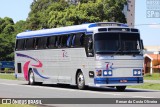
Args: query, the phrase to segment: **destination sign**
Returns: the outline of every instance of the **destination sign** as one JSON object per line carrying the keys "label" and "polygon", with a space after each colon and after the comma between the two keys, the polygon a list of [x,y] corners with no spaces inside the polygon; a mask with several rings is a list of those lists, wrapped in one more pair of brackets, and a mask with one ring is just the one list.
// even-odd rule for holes
{"label": "destination sign", "polygon": [[129,27],[125,24],[117,23],[98,23],[98,26],[118,26]]}

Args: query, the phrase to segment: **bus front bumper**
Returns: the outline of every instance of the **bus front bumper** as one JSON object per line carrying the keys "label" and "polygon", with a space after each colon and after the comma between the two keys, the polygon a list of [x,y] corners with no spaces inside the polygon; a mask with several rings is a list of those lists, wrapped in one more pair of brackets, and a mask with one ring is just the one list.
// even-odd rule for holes
{"label": "bus front bumper", "polygon": [[143,77],[114,77],[110,78],[94,78],[94,84],[90,84],[88,85],[101,87],[110,86],[121,86],[136,85],[143,84]]}

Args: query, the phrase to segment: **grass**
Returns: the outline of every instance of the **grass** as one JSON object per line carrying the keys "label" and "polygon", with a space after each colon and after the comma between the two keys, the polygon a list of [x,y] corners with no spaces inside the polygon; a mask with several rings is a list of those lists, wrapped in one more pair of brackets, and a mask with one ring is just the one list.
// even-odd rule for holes
{"label": "grass", "polygon": [[143,85],[129,86],[126,87],[130,88],[134,88],[147,89],[156,90],[160,90],[160,83],[145,83]]}
{"label": "grass", "polygon": [[7,74],[5,73],[0,73],[0,79],[6,79],[13,80],[17,80],[14,75],[14,73]]}
{"label": "grass", "polygon": [[152,75],[148,74],[145,74],[144,76],[144,80],[160,80],[160,73],[153,73]]}
{"label": "grass", "polygon": [[[128,86],[128,88],[134,88],[147,89],[156,90],[160,90],[160,83],[145,83],[141,85],[132,86]],[[148,74],[145,74],[144,76],[144,80],[160,80],[160,73],[154,73],[152,75]]]}
{"label": "grass", "polygon": [[24,105],[12,104],[0,104],[0,107],[35,107],[37,106],[29,105]]}

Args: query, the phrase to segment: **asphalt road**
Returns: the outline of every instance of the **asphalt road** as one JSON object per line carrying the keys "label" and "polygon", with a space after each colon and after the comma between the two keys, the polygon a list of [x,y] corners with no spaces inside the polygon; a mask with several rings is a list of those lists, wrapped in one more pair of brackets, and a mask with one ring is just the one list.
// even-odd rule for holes
{"label": "asphalt road", "polygon": [[[33,86],[29,86],[26,81],[7,80],[1,79],[0,80],[0,98],[160,98],[160,91],[147,90],[135,89],[126,89],[125,92],[118,92],[113,88],[89,88],[86,90],[78,90],[75,86],[57,85],[44,85],[38,86],[40,85]],[[75,105],[51,105],[53,106],[57,106],[74,107],[81,107],[82,105],[74,104]],[[88,107],[89,106],[95,107],[106,106],[104,105],[99,105],[93,104],[95,105],[83,105],[84,106]],[[144,107],[149,107],[149,105],[145,105],[147,104],[143,105],[140,105]],[[112,105],[111,103],[111,107],[115,107],[119,105]],[[128,104],[126,104],[122,106],[125,107],[127,107]],[[136,107],[133,105],[128,105],[131,107]],[[158,106],[160,105],[154,105],[154,107]]]}

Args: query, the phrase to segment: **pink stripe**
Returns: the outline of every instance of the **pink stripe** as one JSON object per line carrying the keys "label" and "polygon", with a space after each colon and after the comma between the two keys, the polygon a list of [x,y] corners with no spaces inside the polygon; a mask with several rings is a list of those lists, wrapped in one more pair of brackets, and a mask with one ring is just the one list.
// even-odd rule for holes
{"label": "pink stripe", "polygon": [[106,70],[108,70],[108,68],[109,64],[106,65]]}
{"label": "pink stripe", "polygon": [[38,64],[37,65],[33,65],[31,66],[38,67],[42,67],[42,63],[38,60]]}
{"label": "pink stripe", "polygon": [[31,61],[29,61],[25,63],[23,69],[24,73],[24,77],[27,81],[28,79],[28,69],[30,62]]}

